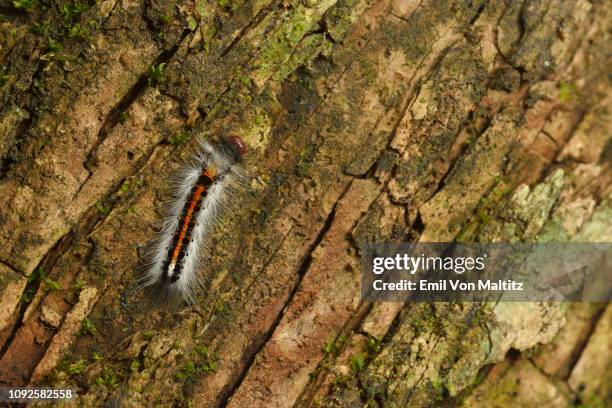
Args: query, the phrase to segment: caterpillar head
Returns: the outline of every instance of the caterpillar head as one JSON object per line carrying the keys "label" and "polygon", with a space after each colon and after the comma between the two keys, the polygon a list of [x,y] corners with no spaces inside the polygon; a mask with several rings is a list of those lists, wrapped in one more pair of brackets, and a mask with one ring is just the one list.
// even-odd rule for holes
{"label": "caterpillar head", "polygon": [[239,137],[234,135],[227,137],[227,141],[233,149],[239,156],[243,156],[246,152],[247,151],[247,147],[243,140]]}

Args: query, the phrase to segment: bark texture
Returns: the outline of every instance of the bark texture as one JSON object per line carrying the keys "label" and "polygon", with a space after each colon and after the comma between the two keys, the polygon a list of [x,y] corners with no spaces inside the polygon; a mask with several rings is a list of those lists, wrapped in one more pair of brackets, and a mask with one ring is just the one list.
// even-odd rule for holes
{"label": "bark texture", "polygon": [[[609,1],[518,0],[514,1],[360,0],[251,1],[231,0],[106,0],[100,1],[0,0],[0,384],[45,385],[77,389],[79,406],[309,407],[500,406],[605,406],[612,403],[611,306],[582,304],[366,304],[359,300],[360,252],[366,242],[401,241],[612,241],[612,156],[610,71],[612,6]],[[251,178],[230,216],[222,218],[212,240],[204,282],[206,289],[195,308],[150,308],[141,294],[132,294],[144,245],[152,236],[167,190],[163,183],[193,151],[197,133],[210,137],[231,132],[240,135],[250,147],[247,165]]]}

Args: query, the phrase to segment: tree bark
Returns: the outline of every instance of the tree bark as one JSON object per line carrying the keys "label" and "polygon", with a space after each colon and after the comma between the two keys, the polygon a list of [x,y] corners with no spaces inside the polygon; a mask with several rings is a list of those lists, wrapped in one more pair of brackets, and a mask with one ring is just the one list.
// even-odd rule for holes
{"label": "tree bark", "polygon": [[[359,299],[360,257],[365,242],[611,241],[612,237],[610,50],[611,3],[595,0],[442,1],[208,1],[108,0],[86,3],[58,0],[0,1],[0,385],[70,387],[78,392],[81,406],[287,406],[389,407],[450,405],[489,406],[608,404],[612,401],[609,341],[612,309],[607,305],[530,303],[464,304],[365,303]],[[152,237],[168,190],[164,183],[194,151],[197,136],[212,137],[232,133],[242,136],[250,150],[245,162],[250,178],[233,210],[215,230],[203,274],[205,290],[195,307],[152,307],[142,293],[133,293],[145,243]]]}

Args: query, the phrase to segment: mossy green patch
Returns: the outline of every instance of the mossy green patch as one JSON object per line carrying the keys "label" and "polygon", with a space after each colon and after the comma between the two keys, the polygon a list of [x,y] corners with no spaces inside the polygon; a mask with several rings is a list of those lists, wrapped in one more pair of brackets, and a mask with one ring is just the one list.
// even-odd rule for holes
{"label": "mossy green patch", "polygon": [[584,401],[580,401],[575,403],[572,407],[573,408],[604,408],[610,406],[606,404],[606,402],[599,396],[595,395],[591,395],[591,396],[584,399]]}
{"label": "mossy green patch", "polygon": [[128,180],[124,180],[117,192],[117,197],[122,197],[126,199],[129,199],[133,197],[143,188],[144,184],[144,179],[137,177],[135,177]]}
{"label": "mossy green patch", "polygon": [[197,345],[189,355],[190,359],[184,364],[175,376],[176,380],[183,380],[194,381],[196,377],[202,374],[216,371],[217,367],[217,356],[210,352],[208,348],[202,345]]}
{"label": "mossy green patch", "polygon": [[72,2],[66,2],[59,8],[60,14],[66,25],[70,24],[79,16],[89,8],[88,4],[81,3],[77,0]]}
{"label": "mossy green patch", "polygon": [[86,364],[85,360],[81,359],[80,359],[75,362],[69,365],[66,371],[69,375],[73,375],[82,373],[84,370],[86,366]]}
{"label": "mossy green patch", "polygon": [[102,202],[97,202],[95,205],[96,210],[101,214],[104,215],[108,215],[110,212],[111,211],[109,207],[105,206]]}
{"label": "mossy green patch", "polygon": [[119,122],[122,124],[126,123],[125,122],[128,118],[129,117],[129,113],[125,111],[122,111],[119,116]]}
{"label": "mossy green patch", "polygon": [[[297,61],[303,62],[314,56],[312,52],[318,49],[315,43],[323,41],[315,36],[306,45],[302,46],[305,37],[317,28],[318,21],[326,10],[334,3],[331,1],[320,1],[312,8],[308,8],[302,5],[298,6],[290,12],[279,27],[271,33],[268,40],[263,45],[259,57],[257,72],[254,73],[255,78],[255,82],[258,86],[263,84],[268,78],[279,70],[285,63],[293,58],[295,67]],[[297,47],[301,50],[298,54],[294,56]]]}
{"label": "mossy green patch", "polygon": [[45,291],[50,291],[59,290],[62,288],[61,287],[58,282],[48,277],[45,277],[42,281],[45,287]]}
{"label": "mossy green patch", "polygon": [[381,342],[373,337],[368,337],[368,339],[366,345],[367,351],[369,355],[376,355],[381,349]]}
{"label": "mossy green patch", "polygon": [[195,31],[198,25],[196,20],[191,16],[188,16],[187,19],[188,27],[191,31]]}
{"label": "mossy green patch", "polygon": [[351,357],[349,361],[351,369],[354,373],[358,373],[360,372],[365,368],[367,356],[366,354],[367,353],[359,352],[357,353]]}
{"label": "mossy green patch", "polygon": [[139,371],[140,367],[141,369],[141,364],[139,360],[137,359],[133,359],[131,363],[130,362],[130,367],[131,371]]}
{"label": "mossy green patch", "polygon": [[94,336],[94,337],[98,335],[98,333],[97,329],[94,324],[89,318],[85,318],[82,323],[81,327],[77,333],[79,335],[89,335]]}
{"label": "mossy green patch", "polygon": [[576,95],[576,88],[574,84],[563,81],[559,84],[559,100],[561,103],[565,103],[569,101],[574,99]]}
{"label": "mossy green patch", "polygon": [[35,3],[36,5],[37,0],[13,0],[12,2],[14,7],[17,9],[22,10],[28,10],[32,8]]}
{"label": "mossy green patch", "polygon": [[147,80],[149,86],[153,86],[158,85],[164,82],[164,76],[166,63],[161,63],[157,65],[152,65],[150,68],[149,76]]}
{"label": "mossy green patch", "polygon": [[312,34],[303,38],[303,39],[292,53],[289,59],[283,64],[281,66],[275,74],[273,79],[280,81],[284,79],[297,68],[313,58],[317,55],[323,54],[324,55],[330,52],[332,45],[326,38],[324,34]]}
{"label": "mossy green patch", "polygon": [[99,385],[104,386],[108,388],[115,388],[119,384],[120,378],[119,374],[110,367],[104,367],[103,371],[101,375],[95,379],[95,383]]}
{"label": "mossy green patch", "polygon": [[324,353],[324,357],[330,356],[330,355],[335,357],[339,354],[339,349],[335,341],[335,339],[328,339],[325,343],[322,349],[323,353]]}
{"label": "mossy green patch", "polygon": [[37,268],[29,275],[27,280],[28,282],[29,283],[42,280],[46,275],[45,271],[40,267],[38,268]]}
{"label": "mossy green patch", "polygon": [[38,35],[45,36],[47,35],[49,31],[50,25],[48,21],[43,21],[45,22],[34,22],[30,28],[30,32],[31,32]]}
{"label": "mossy green patch", "polygon": [[174,146],[179,146],[184,144],[188,141],[189,141],[193,134],[191,130],[181,130],[176,133],[168,138],[168,141]]}
{"label": "mossy green patch", "polygon": [[59,42],[52,38],[48,38],[48,42],[46,50],[49,52],[58,52],[62,50],[62,48]]}
{"label": "mossy green patch", "polygon": [[154,338],[155,332],[151,330],[150,330],[146,330],[142,332],[142,336],[145,341],[149,341]]}

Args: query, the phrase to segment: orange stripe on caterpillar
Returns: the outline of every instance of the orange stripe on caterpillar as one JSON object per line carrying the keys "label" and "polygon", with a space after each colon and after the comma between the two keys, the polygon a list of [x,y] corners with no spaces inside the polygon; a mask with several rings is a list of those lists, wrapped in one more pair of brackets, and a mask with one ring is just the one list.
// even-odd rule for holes
{"label": "orange stripe on caterpillar", "polygon": [[197,186],[193,196],[191,200],[188,204],[187,210],[182,222],[182,227],[180,231],[176,246],[173,251],[171,258],[171,263],[176,263],[181,247],[182,248],[184,239],[193,213],[193,211],[196,206],[202,195],[206,190],[206,188],[202,186]]}
{"label": "orange stripe on caterpillar", "polygon": [[214,167],[211,166],[202,172],[194,189],[190,200],[186,204],[186,210],[180,224],[181,226],[177,240],[170,259],[170,264],[176,264],[180,251],[183,246],[185,237],[186,237],[193,214],[194,210],[198,204],[206,195],[207,187],[213,183],[216,175],[216,171]]}

